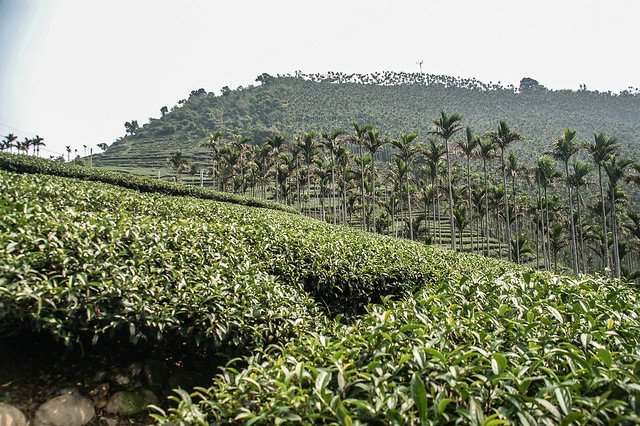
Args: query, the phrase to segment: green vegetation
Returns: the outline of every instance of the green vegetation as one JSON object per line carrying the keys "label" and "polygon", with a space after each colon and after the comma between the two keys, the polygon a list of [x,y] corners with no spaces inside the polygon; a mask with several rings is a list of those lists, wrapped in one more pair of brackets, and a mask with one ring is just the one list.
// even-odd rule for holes
{"label": "green vegetation", "polygon": [[441,282],[425,288],[410,299],[373,306],[355,323],[347,326],[335,324],[332,328],[300,336],[288,344],[271,346],[249,358],[247,367],[228,366],[208,389],[198,389],[191,396],[181,392],[178,406],[157,419],[164,421],[185,421],[191,424],[223,424],[237,422],[275,424],[299,421],[304,424],[462,424],[485,425],[514,424],[633,424],[638,422],[639,375],[640,355],[637,350],[640,340],[638,293],[622,285],[598,279],[575,280],[541,274],[507,274]]}
{"label": "green vegetation", "polygon": [[[131,339],[154,338],[166,332],[182,333],[192,329],[194,341],[204,341],[214,332],[219,334],[216,345],[232,338],[226,333],[244,334],[243,327],[236,325],[218,329],[220,318],[244,316],[230,307],[246,306],[253,315],[264,316],[261,306],[282,293],[282,285],[291,286],[291,304],[281,308],[284,314],[302,318],[293,305],[306,306],[298,291],[307,291],[329,315],[359,313],[365,305],[389,294],[402,295],[452,274],[448,266],[454,260],[449,253],[413,243],[368,235],[342,228],[331,228],[305,217],[190,198],[171,198],[158,194],[139,193],[94,182],[85,182],[40,175],[16,175],[3,172],[2,278],[3,282],[2,321],[24,322],[30,328],[47,330],[69,342],[79,339],[84,332],[91,331],[96,335],[121,330],[131,330]],[[458,259],[456,274],[474,269],[473,261]],[[252,294],[267,298],[253,306]],[[233,337],[234,346],[248,338]],[[191,311],[189,306],[200,307],[205,312]],[[211,325],[197,325],[200,320]],[[260,328],[254,323],[247,328]]]}
{"label": "green vegetation", "polygon": [[[10,133],[0,147],[0,178],[0,338],[27,331],[53,337],[73,350],[91,345],[143,345],[229,361],[211,382],[190,392],[179,390],[173,408],[155,410],[154,419],[162,424],[299,423],[308,424],[628,424],[640,422],[640,300],[632,280],[640,278],[640,216],[636,211],[640,164],[636,161],[640,139],[638,93],[550,92],[533,79],[523,79],[519,88],[424,74],[383,73],[363,76],[332,74],[290,77],[258,76],[259,86],[211,95],[200,88],[174,109],[161,108],[162,117],[140,127],[136,119],[124,124],[128,135],[94,158],[96,164],[158,175],[154,178],[86,166],[78,156],[74,164],[38,159],[42,138],[19,140]],[[573,271],[573,277],[554,275],[549,271]],[[486,258],[481,253],[515,262]]]}
{"label": "green vegetation", "polygon": [[[259,268],[248,247],[239,240],[244,235],[230,230],[246,228],[248,219],[241,226],[242,211],[240,206],[195,200],[191,203],[183,203],[178,199],[156,194],[142,194],[100,183],[74,180],[43,175],[19,175],[2,171],[0,204],[3,218],[0,233],[0,335],[22,328],[46,331],[69,345],[128,334],[131,341],[184,341],[191,345],[199,344],[203,350],[222,347],[249,347],[295,334],[319,315],[309,297],[294,287],[286,286]],[[230,209],[238,217],[234,222],[228,217]],[[260,210],[255,210],[254,216],[260,217]]]}
{"label": "green vegetation", "polygon": [[265,200],[261,200],[194,186],[190,186],[173,183],[162,180],[128,174],[128,173],[95,168],[90,168],[72,164],[68,164],[31,157],[0,153],[0,168],[6,170],[22,173],[35,173],[55,175],[112,184],[140,191],[172,195],[188,196],[250,206],[274,209],[295,213],[296,210],[283,205]]}
{"label": "green vegetation", "polygon": [[129,189],[147,180],[118,173],[117,186],[88,178],[94,170],[4,154],[0,172],[0,336],[25,330],[41,330],[72,346],[108,341],[114,336],[127,336],[132,343],[155,342],[195,354],[218,353],[235,358],[207,385],[189,392],[180,390],[173,409],[155,411],[156,422],[194,424],[229,423],[446,424],[466,423],[477,424],[620,424],[638,422],[640,346],[640,310],[637,290],[620,281],[588,277],[576,279],[522,269],[514,264],[323,223],[298,214],[151,191]]}
{"label": "green vegetation", "polygon": [[[523,78],[519,88],[444,76],[398,73],[304,75],[296,72],[296,77],[260,75],[260,86],[226,91],[219,97],[202,89],[192,92],[189,98],[112,146],[96,160],[100,165],[160,174],[163,164],[171,167],[171,176],[193,181],[199,172],[201,181],[222,191],[246,194],[293,205],[305,213],[325,221],[353,225],[374,232],[443,245],[443,233],[453,249],[478,252],[547,270],[601,273],[631,279],[640,279],[640,239],[636,238],[637,184],[640,98],[637,89],[616,94],[587,91],[549,91],[532,78]],[[601,190],[599,195],[588,189],[597,181]],[[403,145],[403,137],[417,135]]]}

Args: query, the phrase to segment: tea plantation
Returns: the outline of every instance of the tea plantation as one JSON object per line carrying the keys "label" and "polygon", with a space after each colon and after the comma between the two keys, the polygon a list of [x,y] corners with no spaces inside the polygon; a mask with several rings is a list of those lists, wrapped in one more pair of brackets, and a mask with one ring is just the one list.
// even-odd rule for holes
{"label": "tea plantation", "polygon": [[155,422],[162,424],[480,424],[630,424],[640,422],[640,310],[637,289],[625,283],[594,277],[569,278],[519,269],[511,264],[329,225],[247,199],[229,201],[198,190],[110,172],[106,178],[98,171],[3,155],[0,160],[0,336],[19,330],[42,330],[74,350],[125,335],[134,344],[174,345],[196,356],[225,353],[230,361],[211,382],[190,392],[178,391],[170,408],[152,410]]}

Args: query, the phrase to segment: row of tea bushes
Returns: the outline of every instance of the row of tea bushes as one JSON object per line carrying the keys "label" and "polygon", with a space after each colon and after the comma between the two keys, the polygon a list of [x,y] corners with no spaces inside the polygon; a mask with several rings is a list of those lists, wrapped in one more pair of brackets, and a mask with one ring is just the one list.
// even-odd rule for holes
{"label": "row of tea bushes", "polygon": [[179,196],[187,196],[255,207],[272,209],[294,213],[298,213],[296,209],[271,201],[229,193],[216,191],[212,189],[161,180],[148,177],[138,176],[122,172],[98,168],[93,168],[23,155],[0,153],[0,169],[21,173],[35,173],[74,178],[91,181],[107,183],[139,191]]}
{"label": "row of tea bushes", "polygon": [[183,200],[207,203],[203,200],[172,198],[155,194],[143,194],[103,184],[43,175],[21,175],[0,171],[0,298],[0,334],[15,331],[16,327],[43,330],[70,344],[86,337],[94,343],[105,334],[127,333],[133,342],[143,339],[157,341],[168,337],[191,344],[197,343],[209,347],[251,348],[297,335],[305,329],[316,328],[322,317],[313,300],[298,287],[289,285],[264,272],[254,260],[250,249],[233,236],[225,223],[172,213],[171,202],[177,207]]}
{"label": "row of tea bushes", "polygon": [[351,325],[334,324],[330,331],[304,334],[286,345],[274,345],[247,358],[248,365],[242,369],[232,363],[218,375],[210,389],[198,389],[194,394],[180,393],[175,407],[166,412],[159,410],[155,416],[158,423],[217,424],[242,423],[279,424],[431,424],[501,425],[636,424],[640,421],[640,303],[637,292],[621,283],[592,278],[576,279],[538,274],[509,273],[444,282],[423,289],[412,299],[369,306],[368,312]]}

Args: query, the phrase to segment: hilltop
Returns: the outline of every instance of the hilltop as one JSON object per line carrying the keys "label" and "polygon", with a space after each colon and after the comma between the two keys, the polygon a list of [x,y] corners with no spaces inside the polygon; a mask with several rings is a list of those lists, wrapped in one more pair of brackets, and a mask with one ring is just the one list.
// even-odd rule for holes
{"label": "hilltop", "polygon": [[188,97],[172,108],[162,107],[162,117],[151,119],[141,127],[127,122],[127,135],[115,142],[102,154],[95,158],[96,165],[128,169],[141,168],[157,169],[166,165],[166,158],[178,149],[197,162],[203,162],[207,150],[199,146],[211,132],[220,131],[230,135],[249,135],[257,145],[276,132],[288,137],[309,130],[350,129],[353,120],[376,126],[384,136],[397,137],[401,132],[416,131],[425,140],[431,123],[441,109],[462,114],[465,123],[479,133],[492,129],[502,118],[524,136],[526,141],[514,149],[523,157],[539,156],[564,127],[576,129],[583,140],[591,138],[594,132],[602,132],[618,137],[624,152],[636,158],[640,145],[640,97],[635,89],[617,93],[582,90],[549,90],[532,78],[524,78],[517,87],[444,76],[390,72],[364,75],[334,73],[306,75],[298,72],[295,76],[271,76],[264,73],[256,79],[259,85],[232,89],[224,87],[220,96],[202,89],[192,91]]}

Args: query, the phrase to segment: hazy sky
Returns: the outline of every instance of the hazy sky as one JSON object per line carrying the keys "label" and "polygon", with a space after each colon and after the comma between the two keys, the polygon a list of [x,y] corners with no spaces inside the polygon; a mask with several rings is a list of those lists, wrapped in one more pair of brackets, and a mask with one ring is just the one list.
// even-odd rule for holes
{"label": "hazy sky", "polygon": [[82,152],[82,145],[94,146],[101,142],[110,143],[124,134],[124,122],[136,118],[141,125],[151,117],[159,117],[162,105],[172,106],[194,89],[202,88],[219,93],[221,87],[253,84],[260,73],[327,72],[420,71],[416,62],[424,59],[423,72],[468,77],[517,85],[521,78],[529,75],[548,87],[576,89],[583,83],[590,89],[619,91],[631,86],[640,88],[640,0],[480,0],[434,1],[330,0],[309,2],[301,0],[166,1],[106,0],[0,0],[0,135],[15,133],[21,138],[38,134],[46,139],[48,154],[64,152],[66,144]]}

